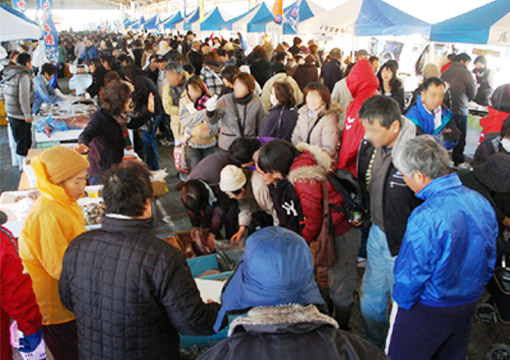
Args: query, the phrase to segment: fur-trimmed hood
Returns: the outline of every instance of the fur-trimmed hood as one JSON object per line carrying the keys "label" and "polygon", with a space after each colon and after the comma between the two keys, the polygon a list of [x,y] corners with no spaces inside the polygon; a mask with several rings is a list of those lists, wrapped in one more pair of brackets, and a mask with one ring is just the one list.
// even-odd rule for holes
{"label": "fur-trimmed hood", "polygon": [[[326,109],[324,104],[321,110],[319,112],[317,116],[333,116],[337,117],[345,111],[345,110],[341,105],[334,103],[332,103],[329,109]],[[309,110],[308,106],[305,104],[299,109],[298,114],[304,114],[308,115]]]}
{"label": "fur-trimmed hood", "polygon": [[325,175],[331,172],[335,169],[335,164],[333,159],[329,154],[329,153],[317,146],[311,145],[303,142],[296,145],[296,148],[302,153],[294,160],[287,178],[292,184],[298,181],[310,180],[321,181],[325,180]]}
{"label": "fur-trimmed hood", "polygon": [[300,333],[312,331],[323,326],[330,326],[339,329],[338,323],[332,318],[324,314],[320,313],[316,306],[312,305],[304,306],[297,304],[284,305],[267,307],[254,307],[244,316],[236,318],[231,324],[229,330],[229,336],[238,331],[244,331],[254,333]]}

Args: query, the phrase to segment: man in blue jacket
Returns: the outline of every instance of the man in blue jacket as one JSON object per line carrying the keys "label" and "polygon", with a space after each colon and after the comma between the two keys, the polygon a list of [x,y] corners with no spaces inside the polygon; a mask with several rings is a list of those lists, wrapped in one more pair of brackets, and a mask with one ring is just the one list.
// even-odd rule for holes
{"label": "man in blue jacket", "polygon": [[88,65],[90,59],[97,58],[99,55],[97,48],[94,46],[93,41],[90,37],[86,42],[86,46],[83,52],[80,57]]}
{"label": "man in blue jacket", "polygon": [[460,132],[455,124],[454,117],[450,110],[443,105],[446,87],[445,83],[439,78],[435,77],[430,77],[422,84],[420,93],[417,97],[416,102],[409,107],[405,116],[414,123],[417,129],[417,135],[426,134],[433,135],[438,142],[448,150],[452,149],[457,143],[460,137]]}
{"label": "man in blue jacket", "polygon": [[41,106],[44,102],[54,104],[61,100],[49,83],[49,82],[53,77],[57,70],[56,66],[50,63],[46,63],[42,65],[41,70],[38,75],[34,79],[34,103],[32,109],[33,114],[37,114],[40,110]]}
{"label": "man in blue jacket", "polygon": [[493,208],[483,196],[463,186],[456,173],[448,175],[449,161],[447,152],[430,136],[424,135],[407,142],[396,163],[408,185],[424,203],[415,209],[410,216],[400,251],[394,267],[395,279],[393,297],[398,306],[392,329],[388,336],[389,345],[388,354],[392,360],[446,359],[450,360],[465,359],[470,335],[471,323],[476,303],[494,272],[498,226]]}

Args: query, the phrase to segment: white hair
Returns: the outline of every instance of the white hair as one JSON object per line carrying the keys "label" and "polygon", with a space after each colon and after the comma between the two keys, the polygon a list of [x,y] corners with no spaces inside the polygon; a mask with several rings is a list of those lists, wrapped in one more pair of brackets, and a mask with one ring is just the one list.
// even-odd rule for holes
{"label": "white hair", "polygon": [[417,170],[430,179],[435,179],[449,173],[449,158],[446,149],[435,140],[433,136],[427,135],[422,135],[408,140],[403,146],[394,160],[394,165],[404,174],[411,177]]}

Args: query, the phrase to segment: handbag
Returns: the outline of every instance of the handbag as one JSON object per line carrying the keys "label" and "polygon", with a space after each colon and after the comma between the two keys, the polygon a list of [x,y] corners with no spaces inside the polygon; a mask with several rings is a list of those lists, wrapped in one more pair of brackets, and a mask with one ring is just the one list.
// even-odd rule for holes
{"label": "handbag", "polygon": [[188,173],[188,165],[186,159],[186,143],[182,143],[177,145],[174,147],[174,152],[173,152],[175,164],[176,171],[179,173],[186,174]]}
{"label": "handbag", "polygon": [[316,239],[310,244],[315,266],[330,267],[335,263],[336,259],[333,232],[329,209],[329,205],[327,185],[326,181],[322,181],[323,197],[323,220],[320,232]]}

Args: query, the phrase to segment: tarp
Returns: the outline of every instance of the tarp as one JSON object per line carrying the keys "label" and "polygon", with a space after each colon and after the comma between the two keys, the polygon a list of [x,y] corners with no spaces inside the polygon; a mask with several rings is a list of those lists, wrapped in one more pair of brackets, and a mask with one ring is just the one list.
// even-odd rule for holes
{"label": "tarp", "polygon": [[266,32],[266,24],[271,23],[269,22],[274,22],[274,16],[272,12],[266,5],[263,1],[259,9],[255,15],[248,24],[247,29],[248,32]]}
{"label": "tarp", "polygon": [[37,23],[31,20],[21,13],[7,6],[0,4],[0,41],[9,41],[31,39],[41,39],[41,30],[37,24]]}
{"label": "tarp", "polygon": [[225,29],[229,29],[233,31],[242,32],[267,32],[266,25],[271,22],[273,22],[274,17],[271,11],[264,2],[262,2],[251,9],[245,13],[239,16],[234,18],[227,22]]}
{"label": "tarp", "polygon": [[141,28],[141,25],[145,23],[145,20],[143,16],[141,18],[131,25],[131,29],[132,29],[136,30]]}
{"label": "tarp", "polygon": [[147,21],[143,24],[142,23],[142,27],[146,30],[158,29],[158,27],[160,20],[160,16],[161,15],[157,14],[156,15]]}
{"label": "tarp", "polygon": [[420,34],[429,38],[431,26],[427,23],[416,18],[400,10],[381,0],[349,0],[344,3],[328,11],[320,16],[317,16],[302,24],[298,23],[298,32],[303,33],[333,35],[349,34],[359,36],[407,35]]}
{"label": "tarp", "polygon": [[225,27],[226,23],[222,13],[218,7],[215,7],[212,11],[206,14],[204,21],[200,23],[198,28],[196,22],[194,28],[192,27],[192,31],[218,31]]}
{"label": "tarp", "polygon": [[175,29],[176,23],[183,21],[184,19],[181,11],[178,11],[177,13],[170,17],[166,20],[161,23],[162,24],[164,29]]}
{"label": "tarp", "polygon": [[442,22],[432,25],[430,40],[441,42],[456,42],[478,44],[501,45],[510,46],[510,0],[496,0],[473,10]]}
{"label": "tarp", "polygon": [[184,27],[183,25],[184,30],[191,30],[192,28],[192,24],[200,20],[200,12],[198,8],[197,9],[193,11],[190,15],[187,16],[184,22]]}
{"label": "tarp", "polygon": [[364,0],[361,9],[355,24],[355,34],[358,36],[373,36],[396,35],[405,35],[420,34],[426,37],[430,36],[431,25],[404,12],[381,0]]}
{"label": "tarp", "polygon": [[253,17],[257,12],[261,6],[263,4],[259,4],[242,14],[231,19],[227,21],[226,22],[223,29],[226,30],[239,31],[244,31],[247,24]]}
{"label": "tarp", "polygon": [[306,29],[307,29],[307,24],[314,19],[322,18],[326,11],[322,8],[312,2],[307,0],[303,0],[298,4],[297,13],[297,33],[288,21],[289,12],[293,11],[296,5],[296,3],[293,4],[284,9],[284,13],[283,34],[288,35],[300,33],[300,34],[304,34],[308,33]]}

